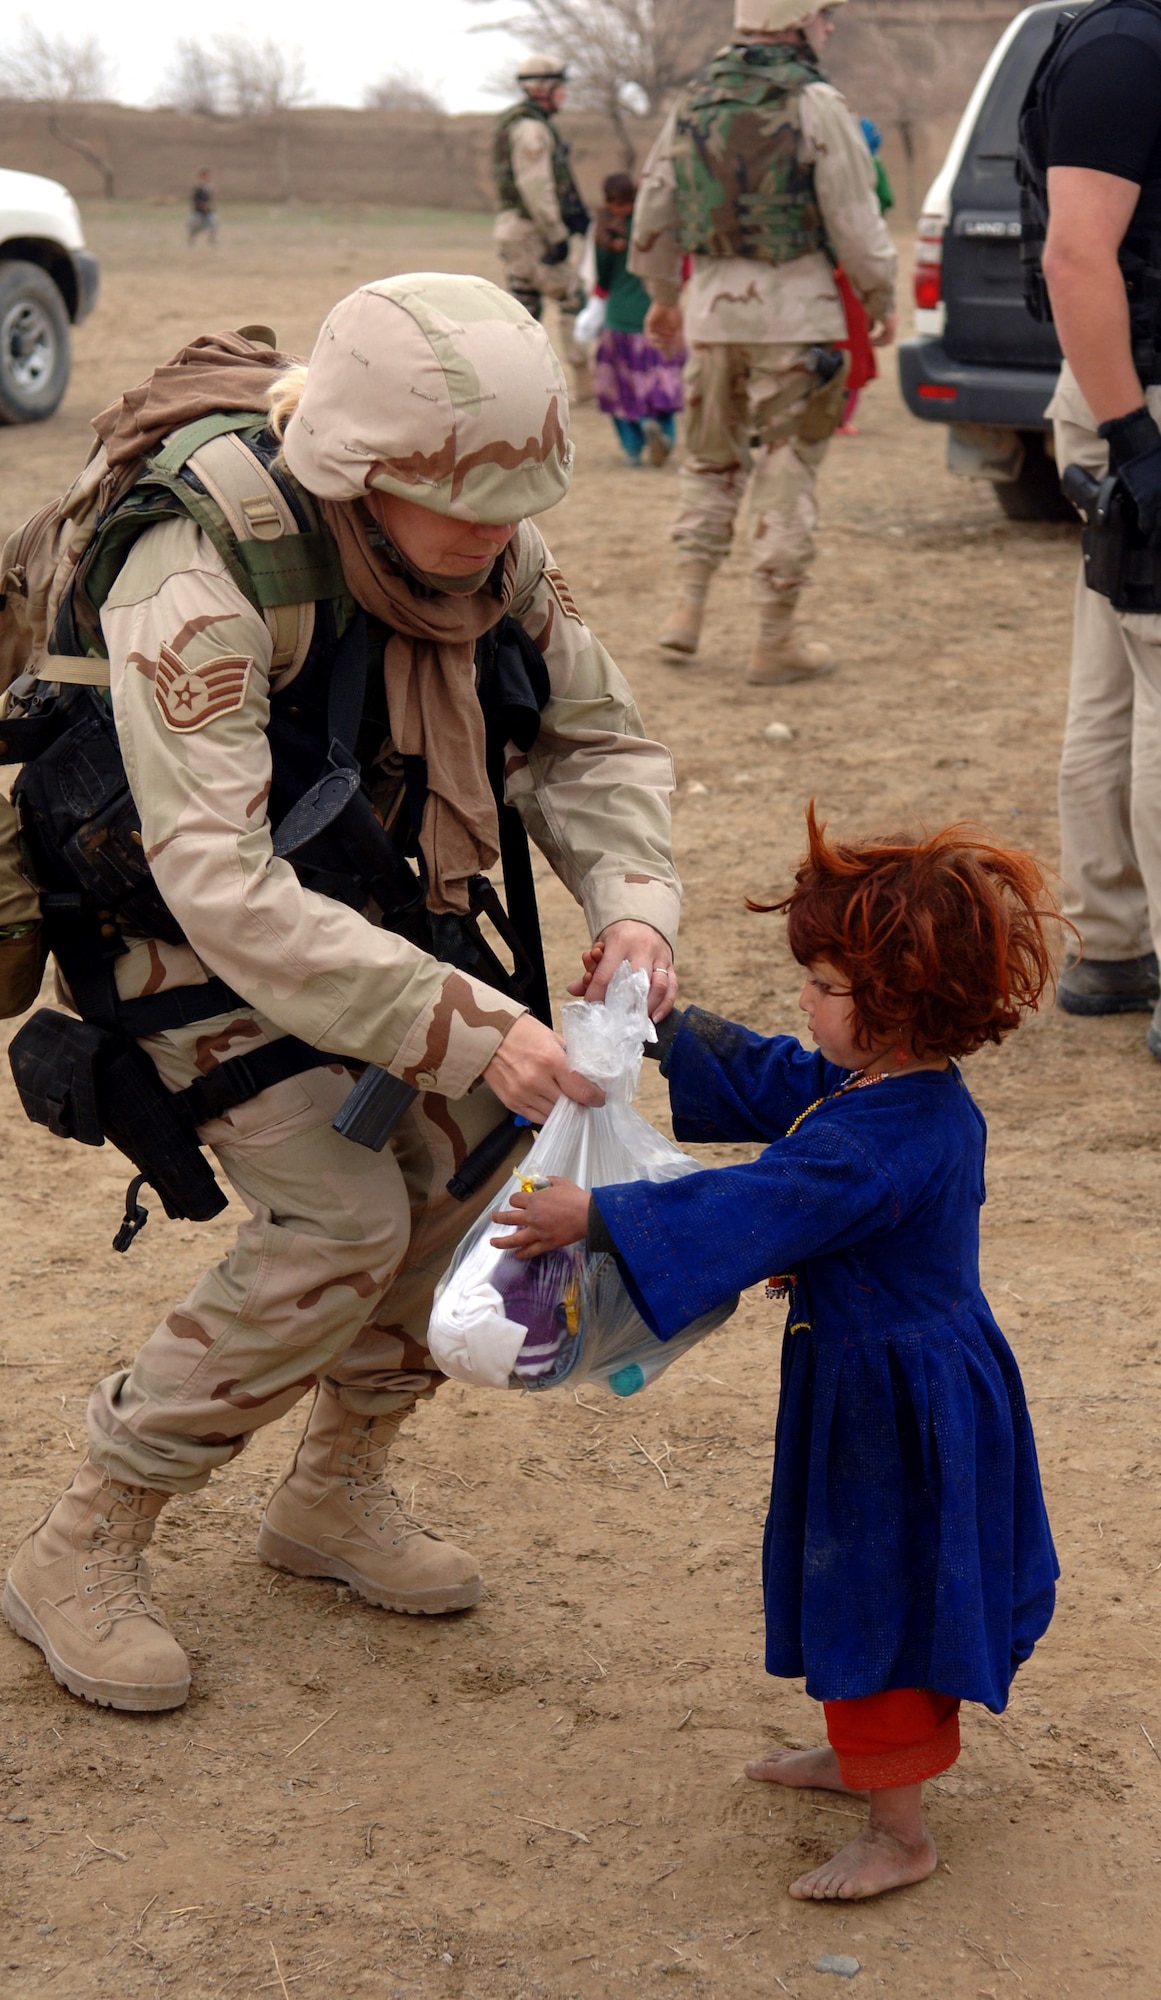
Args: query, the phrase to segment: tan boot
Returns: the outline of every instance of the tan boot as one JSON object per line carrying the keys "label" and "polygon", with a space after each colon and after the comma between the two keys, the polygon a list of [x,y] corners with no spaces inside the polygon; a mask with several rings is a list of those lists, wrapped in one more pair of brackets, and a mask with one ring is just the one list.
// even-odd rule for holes
{"label": "tan boot", "polygon": [[55,1678],[73,1694],[100,1705],[135,1713],[173,1709],[186,1701],[190,1684],[189,1661],[152,1601],[150,1573],[143,1553],[168,1494],[114,1481],[87,1458],[67,1491],[20,1547],[8,1576],[0,1606],[7,1623],[42,1651]]}
{"label": "tan boot", "polygon": [[269,1565],[302,1576],[339,1578],[371,1603],[397,1612],[435,1614],[467,1609],[480,1599],[481,1574],[472,1558],[408,1516],[387,1476],[387,1458],[407,1409],[369,1418],[347,1411],[325,1386],[321,1386],[291,1470],[271,1498],[259,1531],[258,1554]]}
{"label": "tan boot", "polygon": [[709,586],[713,573],[712,566],[683,562],[679,572],[679,595],[669,617],[657,639],[662,650],[687,657],[695,655],[699,645]]}
{"label": "tan boot", "polygon": [[762,605],[758,633],[746,675],[747,682],[753,685],[776,686],[826,677],[835,671],[836,663],[830,650],[824,643],[805,641],[793,629],[798,592],[793,592],[783,602]]}

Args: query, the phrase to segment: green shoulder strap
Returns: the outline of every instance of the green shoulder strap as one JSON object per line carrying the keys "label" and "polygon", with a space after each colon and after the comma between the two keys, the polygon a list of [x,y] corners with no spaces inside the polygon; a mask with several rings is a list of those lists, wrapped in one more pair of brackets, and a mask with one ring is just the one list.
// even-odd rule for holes
{"label": "green shoulder strap", "polygon": [[[313,525],[308,531],[284,532],[276,521],[273,535],[239,537],[216,499],[181,475],[192,456],[215,439],[235,432],[245,444],[265,430],[267,419],[261,412],[236,412],[207,415],[173,433],[145,467],[133,489],[100,526],[78,569],[74,611],[84,637],[99,644],[99,613],[136,540],[151,527],[167,519],[191,517],[214,545],[239,590],[259,612],[326,599],[344,601],[347,593],[333,539],[317,516],[309,497],[294,483]],[[259,482],[268,483],[272,476],[254,454],[255,473]],[[247,518],[241,495],[240,516]]]}

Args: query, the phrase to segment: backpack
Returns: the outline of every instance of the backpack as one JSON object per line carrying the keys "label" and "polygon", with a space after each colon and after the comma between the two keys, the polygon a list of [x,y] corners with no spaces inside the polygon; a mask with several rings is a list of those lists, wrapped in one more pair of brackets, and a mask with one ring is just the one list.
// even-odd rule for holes
{"label": "backpack", "polygon": [[[336,554],[307,494],[270,467],[276,452],[262,412],[232,412],[203,417],[173,433],[153,457],[113,469],[99,444],[72,486],[11,534],[0,556],[0,763],[19,763],[48,746],[55,721],[64,722],[70,687],[91,689],[93,703],[107,706],[108,667],[99,611],[138,536],[163,519],[192,517],[218,550],[236,584],[265,618],[272,637],[275,670],[301,665],[310,648],[319,602],[332,602],[338,631],[349,622],[354,608],[344,586]],[[22,866],[14,805],[0,794],[0,1019],[24,1012],[36,999],[47,955],[38,896]],[[62,693],[34,722],[21,715],[38,683]]]}

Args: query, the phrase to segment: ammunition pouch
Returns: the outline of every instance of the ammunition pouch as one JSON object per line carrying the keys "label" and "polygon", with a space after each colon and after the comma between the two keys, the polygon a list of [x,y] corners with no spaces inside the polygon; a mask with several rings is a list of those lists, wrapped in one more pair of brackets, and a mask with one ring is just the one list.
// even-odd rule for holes
{"label": "ammunition pouch", "polygon": [[20,1014],[32,1005],[38,995],[47,957],[47,948],[40,916],[39,896],[25,874],[19,849],[16,813],[8,800],[0,794],[0,1020]]}
{"label": "ammunition pouch", "polygon": [[1075,463],[1066,469],[1061,481],[1063,493],[1083,516],[1082,549],[1086,586],[1107,598],[1115,610],[1145,614],[1161,612],[1161,537],[1145,535],[1139,526],[1132,500],[1116,473],[1109,473],[1100,482]]}
{"label": "ammunition pouch", "polygon": [[141,1175],[157,1190],[168,1216],[198,1221],[211,1219],[226,1207],[226,1199],[199,1147],[190,1111],[166,1089],[150,1059],[131,1040],[52,1009],[41,1009],[20,1029],[10,1045],[9,1056],[17,1091],[27,1116],[59,1137],[98,1147],[107,1138],[136,1165]]}

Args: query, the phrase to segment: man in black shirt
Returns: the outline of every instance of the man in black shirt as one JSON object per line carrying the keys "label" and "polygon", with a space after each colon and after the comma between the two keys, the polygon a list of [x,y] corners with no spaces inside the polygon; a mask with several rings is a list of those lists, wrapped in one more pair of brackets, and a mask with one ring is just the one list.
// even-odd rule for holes
{"label": "man in black shirt", "polygon": [[[1046,187],[1048,218],[1042,269],[1065,362],[1051,406],[1058,467],[1080,464],[1096,478],[1116,469],[1146,533],[1161,529],[1161,158],[1161,0],[1104,0],[1080,13],[1034,81],[1024,112],[1025,158]],[[1062,974],[1057,1003],[1077,1014],[1155,1010],[1147,1045],[1161,1059],[1161,1011],[1157,953],[1161,938],[1161,613],[1122,613],[1083,582],[1077,596],[1070,698],[1060,778],[1062,869],[1067,886],[1065,908],[1082,935],[1084,956]]]}

